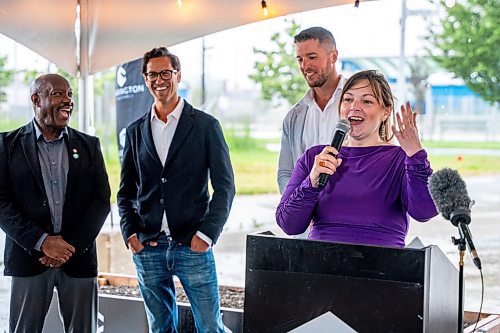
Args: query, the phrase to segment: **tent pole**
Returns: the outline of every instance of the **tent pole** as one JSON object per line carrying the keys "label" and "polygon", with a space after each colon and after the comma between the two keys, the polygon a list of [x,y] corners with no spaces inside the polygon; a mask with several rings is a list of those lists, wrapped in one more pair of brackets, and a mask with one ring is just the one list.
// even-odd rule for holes
{"label": "tent pole", "polygon": [[78,41],[79,45],[78,65],[79,87],[79,104],[78,108],[79,114],[79,129],[84,132],[90,134],[95,134],[94,123],[93,125],[94,106],[93,77],[89,75],[89,33],[88,29],[89,13],[89,4],[88,0],[78,0],[77,4],[78,8],[77,13],[79,17],[80,37]]}
{"label": "tent pole", "polygon": [[93,120],[94,110],[94,85],[93,76],[79,77],[79,103],[78,107],[79,121],[79,130],[86,133],[93,135],[95,134],[95,129]]}

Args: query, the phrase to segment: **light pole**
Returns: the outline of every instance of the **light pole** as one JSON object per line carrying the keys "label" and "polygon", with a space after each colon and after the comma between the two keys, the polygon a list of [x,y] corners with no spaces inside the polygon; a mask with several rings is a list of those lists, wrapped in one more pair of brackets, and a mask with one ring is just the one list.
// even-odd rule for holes
{"label": "light pole", "polygon": [[205,106],[206,100],[206,90],[205,71],[205,57],[206,49],[205,42],[205,38],[203,35],[202,40],[202,61],[201,80],[201,105],[204,109]]}
{"label": "light pole", "polygon": [[406,68],[405,45],[405,41],[406,21],[407,17],[415,15],[426,17],[426,16],[434,14],[435,11],[431,10],[409,10],[406,5],[406,0],[402,0],[402,8],[400,22],[400,50],[398,71],[397,88],[398,97],[400,103],[404,103],[406,100]]}

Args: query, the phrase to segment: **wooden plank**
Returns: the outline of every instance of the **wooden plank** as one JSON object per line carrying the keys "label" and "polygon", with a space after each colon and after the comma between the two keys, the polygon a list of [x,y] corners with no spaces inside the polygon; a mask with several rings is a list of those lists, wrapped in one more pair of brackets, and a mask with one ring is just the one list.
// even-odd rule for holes
{"label": "wooden plank", "polygon": [[119,274],[103,273],[102,273],[98,275],[98,279],[99,285],[103,285],[124,286],[138,286],[137,276]]}
{"label": "wooden plank", "polygon": [[[489,333],[500,333],[500,316],[498,315],[490,315],[485,318],[480,320],[477,325],[476,332]],[[474,332],[475,322],[475,320],[473,320],[467,322],[472,324],[471,325],[464,329],[464,333],[470,333]],[[476,317],[477,319],[477,315],[476,313]]]}
{"label": "wooden plank", "polygon": [[[464,317],[464,323],[475,323],[478,318],[478,312],[466,311],[464,313],[463,319]],[[481,313],[480,320],[481,320],[491,315],[490,313]]]}
{"label": "wooden plank", "polygon": [[481,327],[481,332],[490,333],[500,333],[500,318],[498,315],[497,318],[494,320]]}

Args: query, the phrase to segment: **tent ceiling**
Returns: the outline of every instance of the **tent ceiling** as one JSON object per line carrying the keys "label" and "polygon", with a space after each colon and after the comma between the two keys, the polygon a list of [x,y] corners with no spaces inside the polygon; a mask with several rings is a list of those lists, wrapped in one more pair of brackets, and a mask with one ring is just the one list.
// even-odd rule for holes
{"label": "tent ceiling", "polygon": [[[260,6],[261,0],[182,0],[183,5],[179,8],[176,0],[0,0],[0,32],[34,51],[73,75],[78,73],[83,77],[142,56],[144,51],[160,45],[169,46],[230,28],[258,21],[265,19]],[[270,18],[310,10],[355,2],[352,0],[267,0]],[[79,38],[74,30],[77,16],[77,5],[79,5],[81,20]]]}

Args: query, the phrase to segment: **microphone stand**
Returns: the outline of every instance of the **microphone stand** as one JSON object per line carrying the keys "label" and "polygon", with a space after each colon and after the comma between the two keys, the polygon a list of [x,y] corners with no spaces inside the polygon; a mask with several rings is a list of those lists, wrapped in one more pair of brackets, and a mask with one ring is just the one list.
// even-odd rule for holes
{"label": "microphone stand", "polygon": [[459,283],[458,316],[458,322],[457,333],[463,333],[463,329],[464,301],[464,256],[466,248],[466,240],[459,227],[460,238],[452,237],[452,243],[458,246],[459,254]]}

